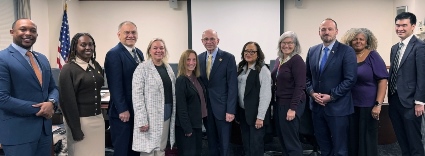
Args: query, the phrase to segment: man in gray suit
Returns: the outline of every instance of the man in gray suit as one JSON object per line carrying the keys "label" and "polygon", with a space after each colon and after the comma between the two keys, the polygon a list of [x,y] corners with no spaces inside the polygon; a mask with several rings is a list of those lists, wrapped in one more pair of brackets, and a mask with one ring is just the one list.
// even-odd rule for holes
{"label": "man in gray suit", "polygon": [[390,74],[388,95],[389,105],[389,113],[398,142],[402,151],[402,156],[424,156],[424,148],[421,142],[422,137],[421,128],[422,116],[424,112],[425,92],[425,43],[414,36],[413,34],[416,24],[416,16],[409,12],[405,12],[396,16],[395,21],[395,27],[396,33],[400,39],[400,42],[392,46],[390,59],[391,63],[389,74]]}

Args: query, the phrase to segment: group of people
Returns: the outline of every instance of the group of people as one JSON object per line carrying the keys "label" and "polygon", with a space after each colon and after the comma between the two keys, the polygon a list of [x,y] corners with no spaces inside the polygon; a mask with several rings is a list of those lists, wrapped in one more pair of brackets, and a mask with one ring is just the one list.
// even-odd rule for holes
{"label": "group of people", "polygon": [[30,50],[37,38],[37,27],[30,19],[17,19],[12,26],[13,42],[7,49],[0,51],[0,140],[6,155],[35,156],[50,155],[52,140],[51,119],[55,109],[60,105],[66,124],[69,155],[104,155],[105,135],[105,123],[100,109],[101,87],[104,83],[104,71],[108,77],[107,81],[111,97],[108,108],[111,137],[115,156],[163,156],[168,144],[172,149],[175,143],[180,156],[202,155],[202,125],[206,127],[208,139],[208,154],[212,156],[228,155],[232,122],[239,124],[245,156],[264,156],[264,145],[265,127],[274,122],[284,155],[295,156],[303,155],[299,137],[300,119],[305,109],[311,109],[315,136],[323,156],[377,156],[377,128],[382,104],[388,88],[389,113],[403,156],[424,156],[421,127],[425,98],[425,43],[414,36],[413,31],[416,25],[416,15],[406,12],[395,16],[395,29],[400,41],[391,48],[390,67],[388,72],[385,63],[377,51],[377,39],[368,28],[353,28],[346,32],[340,42],[335,38],[338,33],[337,23],[328,17],[319,25],[319,35],[323,43],[310,47],[305,62],[300,55],[301,47],[296,33],[289,31],[283,33],[278,40],[277,58],[273,67],[267,67],[263,50],[257,42],[246,42],[241,51],[241,60],[237,65],[234,55],[217,47],[220,41],[216,31],[210,29],[203,31],[201,40],[206,50],[199,54],[193,50],[184,50],[179,60],[177,78],[168,62],[168,52],[164,40],[156,38],[149,43],[145,55],[135,46],[138,36],[137,25],[130,21],[123,21],[118,27],[119,43],[107,52],[103,69],[96,59],[96,43],[89,33],[76,33],[72,39],[68,62],[63,66],[59,78],[59,87],[55,85],[47,58],[43,54]]}

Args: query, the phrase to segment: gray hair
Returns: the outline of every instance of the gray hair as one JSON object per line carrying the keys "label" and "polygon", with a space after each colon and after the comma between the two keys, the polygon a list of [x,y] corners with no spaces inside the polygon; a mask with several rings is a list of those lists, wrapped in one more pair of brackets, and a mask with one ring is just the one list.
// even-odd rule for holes
{"label": "gray hair", "polygon": [[120,23],[118,27],[118,31],[120,31],[121,27],[125,24],[131,24],[135,26],[136,28],[137,30],[137,28],[136,24],[131,21],[124,21]]}
{"label": "gray hair", "polygon": [[283,40],[287,38],[291,38],[293,41],[295,45],[294,50],[291,54],[290,56],[292,57],[293,56],[297,54],[300,54],[301,52],[301,48],[300,44],[298,40],[298,38],[295,32],[289,31],[287,31],[283,33],[280,37],[278,41],[278,45],[277,47],[278,51],[277,54],[279,58],[283,59],[283,52],[282,52],[280,47],[281,47],[280,45]]}
{"label": "gray hair", "polygon": [[374,35],[369,29],[365,28],[351,28],[351,29],[347,31],[341,39],[341,43],[351,46],[351,43],[355,37],[359,34],[363,34],[364,35],[366,40],[366,44],[367,44],[365,48],[372,51],[377,49],[378,42],[376,37]]}

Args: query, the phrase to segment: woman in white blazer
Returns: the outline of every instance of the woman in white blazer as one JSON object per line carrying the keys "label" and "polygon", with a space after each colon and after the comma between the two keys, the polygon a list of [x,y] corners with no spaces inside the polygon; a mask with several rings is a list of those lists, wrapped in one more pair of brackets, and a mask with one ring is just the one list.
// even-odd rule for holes
{"label": "woman in white blazer", "polygon": [[175,116],[176,112],[175,99],[175,76],[170,65],[166,62],[168,54],[164,41],[157,38],[150,42],[147,49],[148,55],[148,60],[138,65],[133,75],[132,88],[132,95],[134,111],[134,128],[132,150],[141,152],[141,156],[161,156],[165,155],[165,151],[168,139],[168,135],[170,132],[170,143],[172,148],[175,141]]}

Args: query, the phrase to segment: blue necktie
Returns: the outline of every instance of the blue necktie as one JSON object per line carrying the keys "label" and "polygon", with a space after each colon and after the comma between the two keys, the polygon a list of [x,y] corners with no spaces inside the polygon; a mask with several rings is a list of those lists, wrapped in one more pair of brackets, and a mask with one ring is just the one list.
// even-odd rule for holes
{"label": "blue necktie", "polygon": [[320,69],[319,67],[320,71],[321,74],[326,63],[328,57],[328,53],[329,49],[328,47],[325,47],[323,51],[324,51],[324,53],[322,57],[322,59],[320,63]]}

